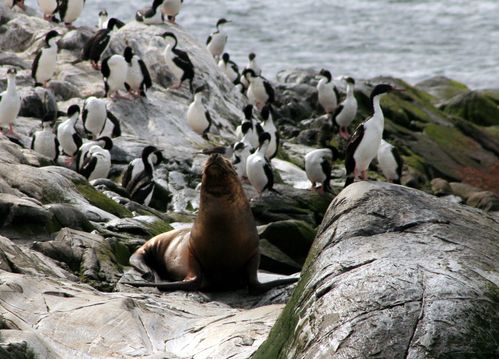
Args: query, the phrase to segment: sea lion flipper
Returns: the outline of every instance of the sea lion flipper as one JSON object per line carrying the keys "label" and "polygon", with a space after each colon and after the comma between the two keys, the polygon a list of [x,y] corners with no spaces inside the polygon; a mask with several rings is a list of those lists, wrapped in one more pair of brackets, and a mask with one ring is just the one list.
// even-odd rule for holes
{"label": "sea lion flipper", "polygon": [[251,294],[256,294],[263,293],[277,286],[291,284],[297,282],[299,278],[293,277],[278,279],[262,283],[258,279],[258,269],[260,261],[260,254],[259,252],[251,258],[248,263],[246,269],[248,276],[248,289]]}
{"label": "sea lion flipper", "polygon": [[187,290],[185,291],[193,290],[197,290],[201,288],[201,281],[198,276],[191,279],[182,281],[166,282],[120,282],[120,284],[124,284],[129,285],[135,287],[155,287],[162,291]]}
{"label": "sea lion flipper", "polygon": [[249,286],[249,293],[252,294],[256,294],[263,293],[273,288],[278,286],[291,284],[297,282],[299,278],[292,277],[290,278],[284,278],[262,283],[261,282],[251,283]]}
{"label": "sea lion flipper", "polygon": [[164,282],[158,283],[156,287],[160,290],[163,291],[171,291],[178,290],[193,291],[201,289],[201,280],[197,277],[192,279],[182,281],[170,282]]}

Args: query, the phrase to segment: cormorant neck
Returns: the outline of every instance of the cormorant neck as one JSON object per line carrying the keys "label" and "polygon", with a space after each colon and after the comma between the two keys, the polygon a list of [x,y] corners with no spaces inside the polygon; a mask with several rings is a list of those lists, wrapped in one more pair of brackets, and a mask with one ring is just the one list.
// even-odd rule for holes
{"label": "cormorant neck", "polygon": [[373,116],[377,114],[380,114],[382,118],[383,117],[382,108],[381,110],[380,102],[382,95],[381,93],[381,95],[377,95],[372,98],[371,107],[372,105],[372,112]]}
{"label": "cormorant neck", "polygon": [[266,153],[270,143],[269,141],[265,141],[262,145],[258,147],[258,153],[264,156],[265,156]]}
{"label": "cormorant neck", "polygon": [[14,76],[9,76],[7,82],[8,82],[7,87],[7,91],[8,93],[12,93],[16,91],[16,77]]}
{"label": "cormorant neck", "polygon": [[354,87],[353,85],[349,83],[348,85],[347,83],[347,91],[346,89],[347,95],[348,97],[352,96],[354,91]]}

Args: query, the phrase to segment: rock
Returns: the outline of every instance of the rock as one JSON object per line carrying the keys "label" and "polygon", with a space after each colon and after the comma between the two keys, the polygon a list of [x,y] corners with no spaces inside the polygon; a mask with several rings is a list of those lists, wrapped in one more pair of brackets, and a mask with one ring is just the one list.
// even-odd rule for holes
{"label": "rock", "polygon": [[[14,273],[21,278],[24,275],[36,277],[47,277],[71,280],[76,280],[75,276],[60,267],[51,259],[24,246],[19,246],[15,244],[8,238],[0,236],[0,249],[2,265],[2,272],[0,272],[0,276],[2,284],[6,272]],[[23,290],[14,282],[4,286],[19,290]]]}
{"label": "rock", "polygon": [[443,111],[452,115],[460,117],[475,124],[482,126],[490,126],[499,125],[499,110],[497,104],[492,99],[478,91],[470,91],[456,96],[447,102],[442,107]]}
{"label": "rock", "polygon": [[[101,290],[108,291],[117,283],[121,276],[121,265],[128,265],[128,259],[130,252],[121,243],[120,247],[113,246],[113,241],[106,240],[102,236],[95,234],[91,234],[66,228],[61,230],[55,240],[47,242],[34,242],[32,248],[57,261],[65,264],[68,269],[85,281],[91,284],[96,288]],[[126,262],[119,263],[118,258],[126,257]],[[123,249],[127,253],[123,256],[117,256]]]}
{"label": "rock", "polygon": [[21,240],[27,237],[47,236],[61,228],[55,219],[53,214],[38,203],[28,198],[20,198],[12,194],[0,193],[0,234]]}
{"label": "rock", "polygon": [[493,153],[497,156],[499,156],[499,136],[492,135],[487,132],[487,128],[479,127],[467,121],[463,120],[459,118],[455,118],[454,120],[456,128],[457,128],[466,135],[470,137],[476,141],[485,149]]}
{"label": "rock", "polygon": [[447,181],[441,178],[435,178],[431,180],[431,190],[434,195],[439,196],[443,196],[447,195],[452,194],[452,189]]}
{"label": "rock", "polygon": [[321,195],[315,192],[299,189],[291,188],[281,185],[275,185],[274,188],[281,192],[281,194],[273,193],[265,193],[262,199],[257,199],[255,190],[248,185],[243,185],[248,197],[254,199],[250,202],[251,208],[257,224],[265,224],[272,222],[286,220],[298,220],[303,221],[314,227],[320,223],[325,212],[333,196],[329,194]]}
{"label": "rock", "polygon": [[35,34],[41,38],[49,31],[49,23],[40,18],[36,18],[24,15],[25,14],[19,14],[0,28],[0,32],[2,35],[0,38],[0,49],[3,51],[8,51],[21,52],[27,50],[32,44],[33,38]]}
{"label": "rock", "polygon": [[386,358],[405,357],[410,358],[462,356],[467,357],[494,357],[497,353],[496,339],[499,335],[499,312],[497,306],[499,255],[497,244],[497,221],[483,212],[438,200],[419,191],[385,183],[361,182],[350,186],[335,198],[321,226],[302,273],[300,282],[265,343],[261,346],[253,358],[328,357],[359,357],[374,356]]}
{"label": "rock", "polygon": [[302,264],[300,264],[295,261],[277,247],[263,238],[260,242],[259,247],[261,255],[260,260],[260,264],[259,268],[262,270],[268,271],[272,273],[291,274],[299,272],[301,270]]}
{"label": "rock", "polygon": [[66,101],[72,98],[81,97],[78,88],[71,84],[63,81],[57,80],[53,80],[49,82],[48,90],[49,88],[55,96],[57,100],[62,101]]}
{"label": "rock", "polygon": [[20,113],[19,111],[19,116],[32,117],[43,119],[47,114],[56,119],[58,110],[57,101],[53,93],[52,92],[40,87],[35,88],[23,88],[18,91],[22,99]]}
{"label": "rock", "polygon": [[276,80],[281,83],[296,84],[306,84],[312,86],[317,86],[318,80],[314,78],[318,75],[318,71],[313,69],[289,69],[287,70],[283,70],[279,71],[276,75]]}
{"label": "rock", "polygon": [[318,144],[318,139],[320,134],[318,129],[307,129],[302,131],[301,131],[297,137],[296,138],[297,143],[308,146],[313,146]]}
{"label": "rock", "polygon": [[455,182],[450,182],[449,184],[452,190],[452,193],[462,198],[466,201],[468,200],[468,199],[472,194],[480,191],[480,189],[478,188],[465,183]]}
{"label": "rock", "polygon": [[464,84],[458,82],[454,80],[448,78],[444,76],[436,76],[420,82],[415,85],[417,88],[430,94],[436,99],[432,102],[437,103],[449,100],[454,97],[469,91],[469,88]]}
{"label": "rock", "polygon": [[315,230],[311,225],[305,222],[297,220],[287,220],[283,221],[278,221],[259,227],[258,232],[261,239],[264,239],[276,247],[288,256],[300,266],[304,264],[306,258],[315,236]]}
{"label": "rock", "polygon": [[0,66],[15,66],[24,69],[29,69],[31,68],[31,64],[17,56],[15,53],[9,52],[2,52],[0,55]]}
{"label": "rock", "polygon": [[82,212],[68,204],[50,204],[45,207],[54,215],[55,219],[61,227],[67,227],[72,229],[90,232],[95,229],[94,227],[85,216]]}
{"label": "rock", "polygon": [[485,210],[486,211],[499,211],[499,197],[493,193],[489,191],[481,191],[477,192],[471,194],[467,199],[466,204],[470,206]]}
{"label": "rock", "polygon": [[[7,248],[18,248],[7,239],[0,238],[0,253],[6,253],[16,272],[0,272],[0,290],[3,294],[1,305],[3,322],[0,332],[3,347],[24,342],[37,357],[68,358],[84,354],[90,357],[137,357],[160,358],[213,357],[232,357],[248,358],[262,343],[290,294],[289,288],[276,288],[263,295],[248,295],[246,290],[208,294],[179,292],[164,293],[151,289],[138,289],[122,286],[120,292],[104,293],[82,283],[76,283],[74,276],[64,277],[62,269],[48,277],[40,276],[37,271],[30,271],[28,267],[35,264],[37,256],[42,257],[56,269],[58,268],[54,261],[40,253],[26,250],[27,254],[16,253]],[[106,241],[96,236],[64,229],[60,236],[53,242],[41,243],[46,251],[56,254],[61,253],[57,248],[68,248],[76,253],[87,252],[93,248],[95,255],[79,256],[88,273],[100,276],[109,269],[99,253],[106,245]],[[269,280],[270,276],[261,274],[263,281]],[[90,344],[99,337],[99,345]],[[10,243],[8,247],[3,246],[3,242]],[[92,262],[97,257],[98,265]]]}
{"label": "rock", "polygon": [[116,219],[108,222],[105,226],[106,229],[119,233],[124,232],[139,236],[147,237],[147,239],[154,236],[168,231],[172,229],[168,224],[154,216],[138,216],[133,218]]}
{"label": "rock", "polygon": [[96,33],[96,29],[86,26],[81,26],[76,29],[72,30],[68,32],[59,40],[58,45],[60,49],[68,50],[73,51],[79,56],[84,46],[89,39]]}

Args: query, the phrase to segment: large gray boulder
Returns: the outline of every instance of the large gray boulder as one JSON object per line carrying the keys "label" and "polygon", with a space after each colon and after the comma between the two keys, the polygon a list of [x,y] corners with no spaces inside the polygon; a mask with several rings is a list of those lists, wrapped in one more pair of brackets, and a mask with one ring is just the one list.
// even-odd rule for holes
{"label": "large gray boulder", "polygon": [[[244,290],[232,292],[201,294],[181,292],[162,293],[155,289],[138,289],[122,286],[120,292],[106,293],[78,281],[77,277],[60,267],[60,262],[27,248],[18,246],[6,238],[0,236],[0,313],[2,319],[0,329],[0,348],[21,347],[41,358],[61,359],[74,358],[226,358],[248,358],[264,340],[288,298],[292,287],[273,289],[264,295],[252,296]],[[81,247],[81,259],[83,268],[93,263],[100,263],[96,268],[87,268],[85,275],[95,270],[96,274],[106,273],[113,264],[101,262],[101,257],[106,245],[104,239],[97,236],[65,231],[51,247],[44,248],[47,254],[54,253],[55,245]]]}
{"label": "large gray boulder", "polygon": [[301,280],[271,333],[254,358],[360,358],[373,356],[383,358],[490,358],[499,356],[499,224],[495,218],[482,211],[444,201],[410,188],[381,183],[361,182],[350,186],[339,194],[332,203],[321,226],[304,268]]}

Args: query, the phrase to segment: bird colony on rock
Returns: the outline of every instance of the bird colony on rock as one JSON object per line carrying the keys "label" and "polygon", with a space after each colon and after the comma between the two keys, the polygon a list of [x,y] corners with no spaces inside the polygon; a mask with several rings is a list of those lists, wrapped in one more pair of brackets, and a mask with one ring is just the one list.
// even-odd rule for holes
{"label": "bird colony on rock", "polygon": [[[239,141],[226,147],[211,150],[229,156],[241,181],[250,182],[260,197],[265,190],[273,191],[274,178],[271,161],[278,153],[280,142],[274,107],[277,98],[271,83],[265,78],[253,52],[248,55],[248,63],[241,72],[225,48],[229,37],[222,27],[231,22],[222,17],[217,21],[215,30],[207,38],[206,47],[220,70],[239,92],[245,95],[248,103],[242,110],[242,121],[235,131]],[[54,132],[55,118],[47,115],[41,122],[41,129],[34,131],[31,148],[56,162],[61,158],[66,166],[73,168],[90,180],[108,177],[111,167],[112,138],[121,135],[120,121],[107,108],[107,100],[91,96],[81,106],[74,104],[67,109],[66,118]],[[380,101],[381,95],[398,90],[386,83],[374,87],[370,98],[372,115],[359,125],[351,137],[348,128],[357,116],[357,102],[354,92],[355,80],[350,77],[340,77],[346,84],[346,98],[341,102],[330,71],[323,69],[316,75],[319,80],[317,86],[318,102],[331,126],[337,126],[339,136],[347,142],[345,164],[347,175],[345,187],[357,179],[367,180],[367,168],[376,156],[380,168],[387,180],[400,183],[403,163],[395,147],[382,139],[384,124]],[[100,70],[104,82],[105,96],[112,100],[132,100],[145,97],[153,83],[145,62],[139,57],[131,46],[127,46],[122,54],[116,53],[101,59],[112,38],[126,23],[110,16],[104,8],[98,15],[98,29],[81,50],[81,61],[89,61],[94,70]],[[186,122],[194,132],[206,140],[212,126],[212,119],[202,100],[210,94],[206,83],[194,89],[196,70],[187,51],[178,48],[178,39],[173,31],[156,34],[166,43],[163,54],[164,61],[175,82],[169,88],[179,90],[185,81],[194,99],[186,110]],[[160,150],[153,146],[145,146],[141,158],[131,161],[124,174],[122,184],[134,199],[147,205],[150,201],[155,187],[153,169],[164,159]],[[309,152],[304,158],[306,174],[311,183],[311,189],[330,193],[332,162],[339,158],[339,150],[324,141],[321,148]],[[37,52],[32,65],[33,85],[47,87],[55,74],[58,63],[58,42],[62,35],[52,29],[44,36],[44,47]],[[0,134],[8,126],[7,136],[15,137],[14,126],[22,102],[16,88],[16,70],[12,68],[7,71],[7,90],[0,95]],[[70,29],[84,10],[85,0],[37,0],[44,20],[63,23]],[[136,11],[136,20],[145,24],[161,24],[166,21],[175,24],[183,4],[183,0],[154,0],[149,8]],[[23,0],[6,0],[6,6],[25,8]]]}

